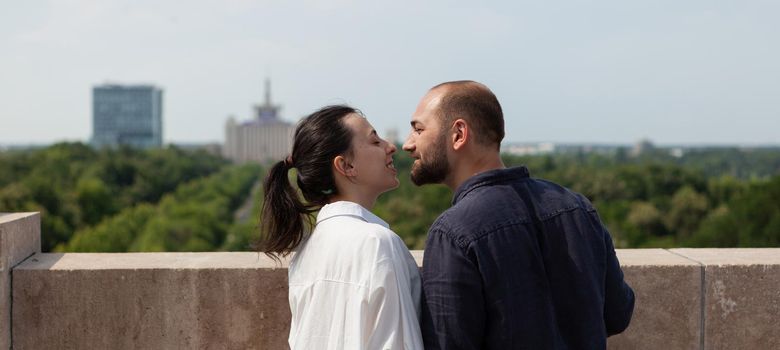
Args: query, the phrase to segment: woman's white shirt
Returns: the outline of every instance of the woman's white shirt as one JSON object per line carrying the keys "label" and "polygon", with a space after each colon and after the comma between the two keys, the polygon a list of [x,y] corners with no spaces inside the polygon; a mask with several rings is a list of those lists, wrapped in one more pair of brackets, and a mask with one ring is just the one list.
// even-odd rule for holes
{"label": "woman's white shirt", "polygon": [[292,320],[288,341],[291,349],[423,349],[419,324],[421,285],[417,264],[400,238],[390,229],[387,223],[356,203],[341,201],[325,205],[318,213],[315,229],[296,252],[289,265],[289,298]]}

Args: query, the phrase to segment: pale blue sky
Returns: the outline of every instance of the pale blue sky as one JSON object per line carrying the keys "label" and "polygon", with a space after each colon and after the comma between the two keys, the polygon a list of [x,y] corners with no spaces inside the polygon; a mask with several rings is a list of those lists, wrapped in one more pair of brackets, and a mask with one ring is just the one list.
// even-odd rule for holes
{"label": "pale blue sky", "polygon": [[505,110],[507,141],[630,143],[645,137],[658,143],[780,144],[780,1],[513,1],[499,2],[451,1],[108,1],[94,0],[24,1],[0,0],[0,144],[45,143],[62,140],[87,140],[91,135],[91,86],[106,82],[155,84],[164,88],[164,138],[166,142],[223,141],[223,125],[228,115],[249,119],[251,104],[262,101],[264,77],[272,77],[273,98],[283,105],[282,116],[291,122],[325,104],[346,102],[362,109],[380,133],[395,127],[403,137],[408,131],[408,120],[420,98],[430,86],[448,80],[471,79],[486,83],[497,95]]}

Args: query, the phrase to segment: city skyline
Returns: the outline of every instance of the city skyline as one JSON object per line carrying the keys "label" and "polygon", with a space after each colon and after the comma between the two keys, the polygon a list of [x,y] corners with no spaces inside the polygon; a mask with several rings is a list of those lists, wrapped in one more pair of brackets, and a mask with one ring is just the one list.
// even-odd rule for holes
{"label": "city skyline", "polygon": [[780,28],[774,19],[780,4],[694,1],[683,3],[667,1],[644,4],[607,1],[596,4],[543,4],[522,1],[487,4],[460,2],[397,2],[372,4],[350,1],[259,2],[255,1],[193,1],[183,8],[179,2],[79,1],[19,2],[0,14],[0,77],[0,145],[53,143],[59,141],[89,141],[91,130],[90,88],[103,83],[152,84],[166,90],[164,143],[224,142],[223,124],[230,115],[242,120],[252,116],[251,106],[262,101],[264,78],[273,80],[274,100],[284,105],[281,119],[292,122],[326,104],[348,103],[362,110],[381,135],[394,128],[402,140],[408,132],[408,122],[421,96],[432,86],[446,80],[471,79],[486,83],[500,100],[505,111],[507,142],[599,143],[630,144],[645,138],[659,144],[780,145],[780,106],[775,101],[780,92]]}

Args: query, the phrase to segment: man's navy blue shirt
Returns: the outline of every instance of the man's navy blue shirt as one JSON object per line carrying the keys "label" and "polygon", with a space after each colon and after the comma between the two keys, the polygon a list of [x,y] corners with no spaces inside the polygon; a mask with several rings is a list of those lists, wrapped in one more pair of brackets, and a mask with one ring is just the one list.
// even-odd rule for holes
{"label": "man's navy blue shirt", "polygon": [[424,295],[422,330],[426,349],[604,349],[608,335],[620,333],[628,326],[634,308],[634,293],[624,280],[611,238],[591,203],[583,196],[554,183],[530,177],[526,167],[487,171],[474,176],[461,185],[454,194],[452,207],[439,216],[430,229],[426,243],[422,272]]}

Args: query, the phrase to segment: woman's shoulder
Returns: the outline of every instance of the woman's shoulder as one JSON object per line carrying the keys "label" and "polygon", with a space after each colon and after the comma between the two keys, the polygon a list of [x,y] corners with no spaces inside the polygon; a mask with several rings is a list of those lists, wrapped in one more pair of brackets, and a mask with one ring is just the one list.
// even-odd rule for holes
{"label": "woman's shoulder", "polygon": [[339,233],[347,235],[353,239],[360,240],[375,241],[379,244],[389,244],[399,237],[398,235],[388,227],[376,223],[364,221],[359,218],[348,218],[338,218],[341,220],[334,220],[328,228],[329,231],[335,230],[341,232]]}
{"label": "woman's shoulder", "polygon": [[317,225],[311,237],[334,242],[338,245],[342,251],[354,250],[363,251],[375,251],[379,256],[384,256],[396,253],[399,248],[406,248],[400,237],[388,227],[378,223],[369,222],[356,217],[347,217],[345,216],[328,220]]}
{"label": "woman's shoulder", "polygon": [[312,234],[312,238],[318,236],[330,240],[334,239],[348,243],[355,243],[391,240],[395,233],[388,228],[378,224],[365,221],[358,217],[342,216],[340,217],[332,218],[328,220],[317,224]]}
{"label": "woman's shoulder", "polygon": [[370,238],[375,241],[377,252],[377,260],[381,260],[384,258],[388,258],[397,259],[403,255],[404,251],[408,251],[408,249],[400,236],[390,229],[381,225],[371,224],[373,227],[369,234]]}

